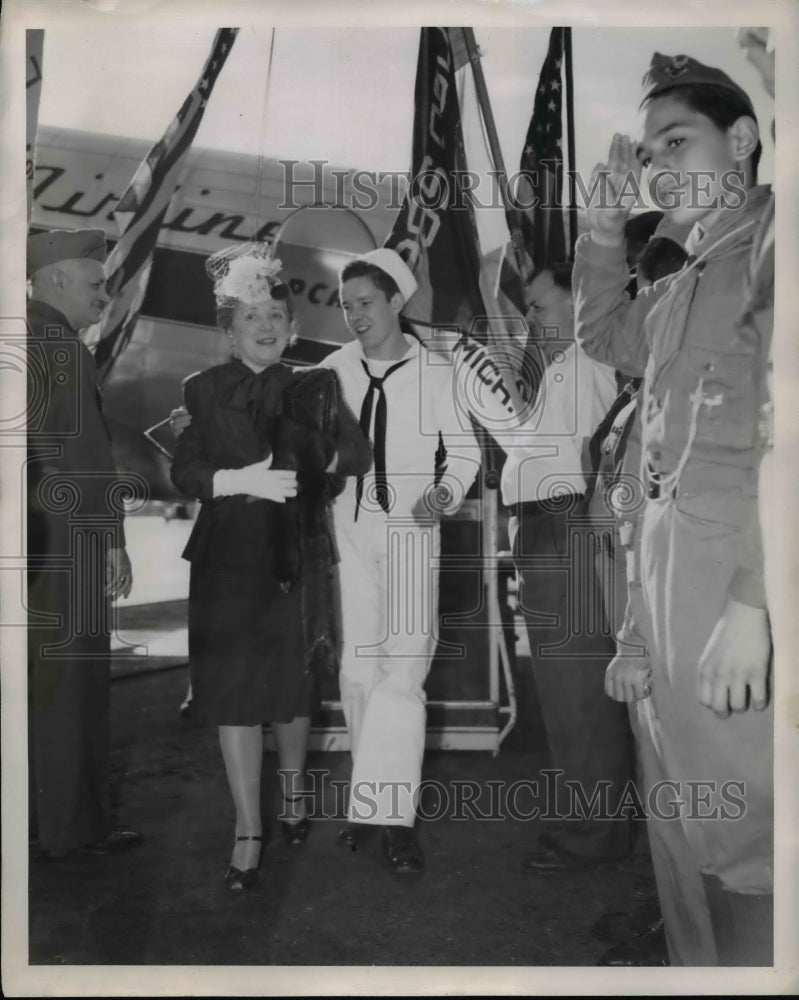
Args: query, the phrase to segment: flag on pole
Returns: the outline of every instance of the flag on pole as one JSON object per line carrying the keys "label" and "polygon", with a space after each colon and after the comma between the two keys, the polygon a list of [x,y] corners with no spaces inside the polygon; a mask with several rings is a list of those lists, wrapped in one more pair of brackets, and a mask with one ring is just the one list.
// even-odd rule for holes
{"label": "flag on pole", "polygon": [[548,51],[542,67],[536,92],[533,111],[520,162],[520,185],[516,195],[523,210],[522,225],[525,247],[535,269],[567,260],[562,196],[564,164],[563,145],[563,71],[565,34],[569,29],[556,27],[551,30]]}
{"label": "flag on pole", "polygon": [[486,315],[480,290],[480,264],[471,196],[461,185],[466,166],[460,111],[455,78],[455,66],[446,30],[442,28],[422,28],[416,76],[411,179],[403,204],[385,244],[398,252],[414,272],[419,288],[404,312],[407,319],[426,325],[449,325],[468,330],[474,317]]}
{"label": "flag on pole", "polygon": [[146,290],[160,228],[185,165],[186,157],[202,120],[207,102],[238,33],[238,28],[223,28],[217,31],[210,54],[201,75],[162,137],[151,149],[141,164],[114,211],[122,235],[106,262],[107,289],[112,301],[99,330],[95,352],[100,383],[107,378],[113,365],[132,337]]}
{"label": "flag on pole", "polygon": [[26,174],[27,196],[27,218],[30,220],[32,210],[35,162],[35,152],[42,79],[43,53],[44,29],[26,29]]}
{"label": "flag on pole", "polygon": [[[496,295],[498,299],[507,298],[523,316],[527,311],[524,284],[537,269],[567,260],[564,216],[562,202],[564,162],[563,148],[564,50],[570,28],[553,28],[550,33],[548,51],[541,70],[535,96],[533,110],[520,161],[520,172],[515,197],[520,208],[521,232],[524,249],[524,273],[520,274],[517,257],[509,243],[504,249],[497,277]],[[524,354],[533,394],[537,393],[545,364],[533,342],[531,329]]]}
{"label": "flag on pole", "polygon": [[473,202],[468,186],[463,184],[467,166],[455,73],[467,60],[458,44],[454,56],[450,40],[455,29],[422,28],[415,88],[415,112],[410,186],[386,244],[398,252],[414,272],[419,288],[402,313],[404,317],[421,328],[433,348],[450,353],[462,388],[464,408],[492,434],[516,424],[524,404],[504,350],[493,328],[500,318],[481,260]]}
{"label": "flag on pole", "polygon": [[503,246],[497,273],[494,292],[497,302],[503,303],[507,301],[520,315],[524,316],[526,312],[526,307],[523,277],[519,272],[513,243],[510,241]]}

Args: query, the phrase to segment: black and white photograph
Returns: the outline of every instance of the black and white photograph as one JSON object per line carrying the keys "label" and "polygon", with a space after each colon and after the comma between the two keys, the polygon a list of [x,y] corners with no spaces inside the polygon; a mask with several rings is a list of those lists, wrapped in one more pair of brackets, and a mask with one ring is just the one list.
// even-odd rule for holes
{"label": "black and white photograph", "polygon": [[787,2],[648,5],[624,3],[256,3],[251,0],[7,0],[0,25],[3,92],[0,296],[0,654],[2,658],[2,983],[5,996],[769,994],[799,990],[797,621],[799,518],[797,296],[799,10]]}

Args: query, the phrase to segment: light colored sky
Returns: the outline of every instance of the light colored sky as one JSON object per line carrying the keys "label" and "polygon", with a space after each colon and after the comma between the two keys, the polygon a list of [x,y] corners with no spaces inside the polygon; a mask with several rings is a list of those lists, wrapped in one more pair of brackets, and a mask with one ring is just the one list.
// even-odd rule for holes
{"label": "light colored sky", "polygon": [[[419,38],[419,28],[277,28],[268,93],[266,85],[271,29],[243,26],[214,91],[195,145],[298,159],[325,158],[335,165],[404,172],[410,166],[413,94]],[[198,75],[214,35],[208,28],[153,31],[132,22],[121,32],[119,25],[95,27],[90,33],[60,29],[46,31],[40,120],[48,125],[158,139]],[[641,80],[654,50],[669,54],[685,53],[725,70],[751,94],[765,136],[761,180],[773,179],[773,151],[769,130],[774,111],[758,75],[736,43],[736,25],[722,28],[575,28],[573,32],[577,168],[587,174],[605,152],[615,130],[638,134]],[[548,42],[549,27],[476,28],[477,40],[484,53],[483,65],[507,170],[517,170],[539,73]],[[482,145],[479,130],[467,129],[467,151]]]}

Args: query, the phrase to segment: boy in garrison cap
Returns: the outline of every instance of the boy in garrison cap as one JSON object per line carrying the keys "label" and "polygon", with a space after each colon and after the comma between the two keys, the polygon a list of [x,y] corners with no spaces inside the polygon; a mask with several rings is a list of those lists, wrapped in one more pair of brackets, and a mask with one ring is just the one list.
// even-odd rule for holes
{"label": "boy in garrison cap", "polygon": [[[456,411],[452,367],[428,361],[426,348],[402,331],[399,314],[417,287],[412,273],[397,252],[383,247],[346,264],[340,276],[340,297],[347,325],[357,339],[327,357],[323,363],[338,372],[346,402],[360,418],[361,427],[373,443],[374,461],[370,475],[350,480],[334,503],[333,511],[340,566],[342,616],[341,698],[350,738],[353,762],[349,808],[350,825],[340,839],[354,848],[366,828],[383,827],[383,849],[390,871],[400,875],[420,874],[424,857],[413,833],[425,742],[426,717],[424,685],[436,646],[438,594],[439,515],[455,513],[479,470],[479,451],[471,430],[463,428]],[[447,453],[445,470],[437,456],[440,441]],[[434,482],[442,489],[437,499],[430,494]]]}
{"label": "boy in garrison cap", "polygon": [[[636,703],[654,864],[672,964],[772,965],[773,855],[773,716],[770,687],[771,641],[757,523],[758,416],[768,349],[767,338],[739,323],[753,239],[769,202],[770,188],[755,184],[760,147],[757,121],[748,95],[724,73],[686,56],[655,55],[645,81],[645,130],[642,144],[616,134],[607,163],[594,169],[604,197],[595,192],[587,211],[590,232],[578,240],[574,276],[577,333],[586,352],[632,376],[645,375],[642,409],[642,471],[646,494],[641,537],[642,608],[637,623],[629,614],[620,640],[648,647],[648,658],[619,655],[608,668],[606,691],[614,698]],[[685,244],[690,258],[682,269],[628,300],[623,233],[630,202],[620,195],[651,165],[650,191],[673,222],[693,225]]]}
{"label": "boy in garrison cap", "polygon": [[28,238],[26,264],[32,292],[28,304],[28,479],[29,751],[31,840],[36,840],[42,857],[62,857],[76,850],[93,856],[136,845],[141,838],[135,830],[112,829],[108,801],[109,658],[110,654],[109,601],[130,594],[133,576],[125,545],[120,504],[113,501],[116,478],[108,432],[101,413],[94,360],[76,332],[98,321],[107,303],[103,265],[106,244],[102,231],[48,231]]}

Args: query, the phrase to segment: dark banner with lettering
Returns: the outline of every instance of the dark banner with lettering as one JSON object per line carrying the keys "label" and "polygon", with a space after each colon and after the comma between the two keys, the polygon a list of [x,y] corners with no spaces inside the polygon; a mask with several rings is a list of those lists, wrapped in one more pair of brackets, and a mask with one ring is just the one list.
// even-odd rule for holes
{"label": "dark banner with lettering", "polygon": [[457,326],[464,332],[470,331],[474,317],[484,317],[486,312],[480,291],[480,262],[473,206],[469,192],[461,184],[466,165],[460,110],[455,79],[455,66],[446,28],[421,28],[421,34],[415,90],[415,108],[411,184],[386,245],[398,251],[414,272],[420,289],[403,312],[410,320],[426,324]]}

